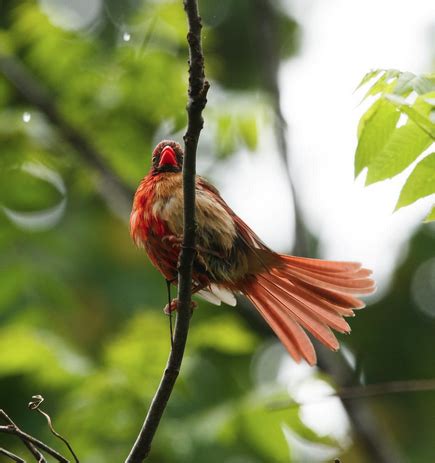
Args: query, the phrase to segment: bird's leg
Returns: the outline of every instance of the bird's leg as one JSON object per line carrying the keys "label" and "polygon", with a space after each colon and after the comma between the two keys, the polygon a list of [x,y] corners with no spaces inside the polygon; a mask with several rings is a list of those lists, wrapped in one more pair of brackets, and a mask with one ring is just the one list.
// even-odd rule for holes
{"label": "bird's leg", "polygon": [[[165,314],[169,315],[173,312],[177,310],[178,310],[178,304],[179,302],[177,298],[173,298],[171,302],[166,305],[163,310]],[[190,304],[190,308],[192,312],[197,306],[197,304],[196,302],[192,300]]]}
{"label": "bird's leg", "polygon": [[[173,332],[172,315],[172,311],[169,311],[168,315],[169,317],[170,336],[171,344],[171,348],[173,348]],[[168,300],[168,307],[170,307],[171,303],[171,290],[170,286],[171,284],[171,280],[166,279],[167,290]]]}

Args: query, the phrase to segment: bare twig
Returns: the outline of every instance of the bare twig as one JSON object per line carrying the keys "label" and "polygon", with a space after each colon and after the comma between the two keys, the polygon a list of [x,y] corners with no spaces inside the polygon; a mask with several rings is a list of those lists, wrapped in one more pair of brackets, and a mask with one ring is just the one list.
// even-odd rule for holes
{"label": "bare twig", "polygon": [[76,455],[68,441],[54,429],[50,416],[39,407],[45,399],[40,395],[34,395],[31,402],[29,402],[28,407],[31,410],[37,411],[44,416],[52,433],[58,438],[66,445],[73,457],[76,463],[80,463]]}
{"label": "bare twig", "polygon": [[26,463],[25,460],[16,455],[11,452],[6,450],[6,449],[0,447],[0,454],[6,456],[10,459],[16,462],[21,463]]}
{"label": "bare twig", "polygon": [[200,132],[203,126],[202,111],[206,104],[206,97],[209,85],[204,76],[204,59],[201,46],[201,21],[196,0],[184,0],[184,6],[188,19],[189,31],[187,36],[189,47],[189,101],[187,106],[188,126],[184,139],[185,143],[185,151],[183,169],[184,217],[184,226],[183,241],[178,270],[178,311],[173,343],[165,371],[147,414],[145,421],[134,445],[125,463],[140,463],[146,458],[150,451],[153,438],[156,432],[179,373],[187,339],[191,313],[192,271],[192,267],[195,251],[195,188],[196,152]]}
{"label": "bare twig", "polygon": [[67,143],[76,151],[79,156],[99,174],[100,180],[99,187],[105,200],[110,204],[111,208],[124,218],[128,217],[133,191],[122,181],[105,160],[104,156],[97,149],[80,131],[69,123],[58,110],[50,93],[38,79],[32,74],[28,68],[15,57],[0,55],[0,71],[18,92],[24,98],[41,112],[52,124]]}
{"label": "bare twig", "polygon": [[8,425],[4,426],[0,426],[0,432],[15,435],[21,439],[26,441],[32,444],[41,450],[45,452],[54,458],[61,463],[69,463],[69,460],[68,460],[55,450],[50,447],[41,441],[26,433],[21,430],[15,425]]}
{"label": "bare twig", "polygon": [[[46,459],[44,457],[35,446],[31,443],[24,439],[21,439],[24,445],[26,446],[38,463],[46,463]],[[17,427],[16,426],[15,424],[12,420],[4,411],[5,410],[0,410],[0,418],[9,425]]]}

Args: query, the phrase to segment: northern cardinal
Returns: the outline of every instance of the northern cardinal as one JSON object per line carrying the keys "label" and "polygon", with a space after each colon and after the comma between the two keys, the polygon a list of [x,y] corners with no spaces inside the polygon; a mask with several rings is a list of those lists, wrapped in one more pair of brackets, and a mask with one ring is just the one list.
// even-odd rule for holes
{"label": "northern cardinal", "polygon": [[[337,262],[279,254],[271,250],[225,202],[215,187],[202,177],[196,176],[196,255],[193,266],[193,292],[218,305],[222,302],[236,306],[236,294],[242,293],[249,299],[273,330],[294,359],[299,363],[303,358],[311,365],[316,364],[316,352],[304,329],[308,331],[330,349],[337,351],[339,344],[330,328],[343,333],[350,333],[350,327],[343,317],[354,316],[353,310],[362,308],[366,305],[355,296],[373,293],[376,284],[370,277],[371,271],[354,262]],[[183,203],[182,176],[183,150],[177,142],[164,140],[153,151],[151,169],[141,182],[135,194],[130,221],[131,235],[136,245],[145,249],[151,261],[169,282],[177,282],[177,267],[183,231]]]}

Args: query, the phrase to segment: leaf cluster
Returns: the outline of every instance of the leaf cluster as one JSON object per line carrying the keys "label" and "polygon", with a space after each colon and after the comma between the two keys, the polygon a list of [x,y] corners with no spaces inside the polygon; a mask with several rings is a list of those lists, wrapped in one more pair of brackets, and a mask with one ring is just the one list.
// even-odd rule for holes
{"label": "leaf cluster", "polygon": [[[435,193],[435,152],[429,152],[435,141],[435,74],[420,75],[396,70],[377,70],[369,72],[362,80],[360,86],[371,84],[363,99],[371,98],[375,99],[361,118],[358,128],[358,144],[355,157],[355,177],[367,168],[366,185],[394,177],[413,164],[413,168],[402,189],[396,204],[396,210],[413,203],[419,199]],[[424,220],[429,221],[435,220],[435,207]]]}

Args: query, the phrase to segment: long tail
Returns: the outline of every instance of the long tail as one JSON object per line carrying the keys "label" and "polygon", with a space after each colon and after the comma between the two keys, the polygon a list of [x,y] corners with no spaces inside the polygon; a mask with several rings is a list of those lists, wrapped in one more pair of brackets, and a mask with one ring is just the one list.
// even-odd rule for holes
{"label": "long tail", "polygon": [[362,267],[360,263],[346,262],[336,262],[282,255],[278,259],[279,263],[267,272],[257,274],[245,284],[242,291],[258,310],[296,361],[304,359],[311,365],[316,364],[316,354],[313,346],[304,329],[308,331],[330,349],[338,350],[339,344],[331,329],[344,333],[350,333],[350,327],[343,317],[354,316],[354,310],[363,308],[366,304],[355,296],[370,294],[375,290],[375,282],[370,277],[371,271]]}

